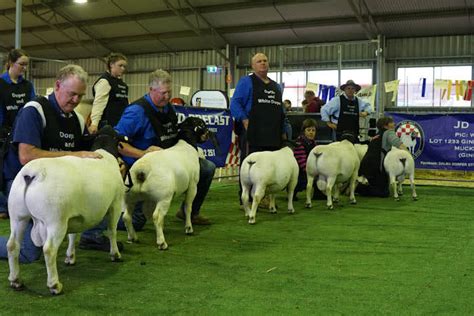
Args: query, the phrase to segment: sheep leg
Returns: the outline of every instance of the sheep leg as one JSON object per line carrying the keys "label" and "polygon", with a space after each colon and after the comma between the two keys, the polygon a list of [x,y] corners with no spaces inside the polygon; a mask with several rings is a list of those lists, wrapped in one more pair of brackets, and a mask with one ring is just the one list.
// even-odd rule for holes
{"label": "sheep leg", "polygon": [[265,189],[266,188],[261,185],[257,185],[254,192],[253,197],[252,207],[249,216],[248,224],[255,224],[255,219],[258,206],[260,202],[264,197],[265,193]]}
{"label": "sheep leg", "polygon": [[270,206],[270,213],[274,214],[278,213],[277,212],[275,201],[275,194],[269,194]]}
{"label": "sheep leg", "polygon": [[10,270],[8,279],[10,282],[10,287],[16,290],[20,290],[24,289],[24,286],[20,279],[20,272],[19,257],[21,242],[23,239],[24,233],[30,219],[29,218],[21,219],[21,220],[12,217],[10,221],[11,233],[7,245],[8,255],[8,259]]}
{"label": "sheep leg", "polygon": [[397,189],[398,191],[398,193],[401,197],[403,194],[403,190],[402,185],[405,179],[405,176],[404,175],[400,176],[397,180],[398,185]]}
{"label": "sheep leg", "polygon": [[168,200],[162,200],[158,202],[153,213],[153,219],[156,230],[157,237],[156,242],[160,250],[166,250],[168,247],[167,243],[166,243],[163,231],[164,223],[164,218],[169,208],[171,202],[171,198],[166,199]]}
{"label": "sheep leg", "polygon": [[241,198],[244,208],[246,217],[249,217],[251,211],[250,208],[249,197],[250,191],[248,186],[246,185],[242,185],[242,191]]}
{"label": "sheep leg", "polygon": [[[352,176],[350,180],[350,194],[349,201],[350,199],[350,204],[357,204],[357,202],[355,196],[355,189],[357,185],[357,179],[358,175],[357,170]],[[358,171],[358,168],[357,169]]]}
{"label": "sheep leg", "polygon": [[76,234],[74,233],[70,233],[72,234],[68,234],[68,248],[67,248],[65,261],[64,261],[66,265],[75,265],[76,260],[75,251],[75,244]]}
{"label": "sheep leg", "polygon": [[117,262],[121,261],[121,255],[118,248],[117,243],[117,225],[120,217],[122,204],[122,197],[117,197],[109,209],[107,213],[108,221],[107,220],[108,226],[108,233],[110,241],[110,256],[112,261]]}
{"label": "sheep leg", "polygon": [[314,176],[307,173],[307,179],[306,196],[306,200],[305,207],[307,208],[311,208],[312,206],[312,202],[311,202],[313,190]]}
{"label": "sheep leg", "polygon": [[47,238],[45,243],[43,247],[43,251],[46,265],[48,278],[47,279],[47,286],[52,294],[55,295],[61,294],[63,286],[59,280],[57,269],[57,255],[58,249],[64,238],[66,234],[67,228],[67,222],[61,223],[59,222],[50,227],[47,227]]}
{"label": "sheep leg", "polygon": [[412,198],[414,201],[418,200],[418,199],[415,187],[414,177],[414,173],[411,173],[409,177],[410,181],[410,185],[412,190]]}
{"label": "sheep leg", "polygon": [[341,184],[336,184],[338,185],[334,185],[333,188],[332,193],[333,191],[333,196],[332,200],[334,204],[338,204],[340,200],[339,198],[340,194],[340,188]]}
{"label": "sheep leg", "polygon": [[197,192],[197,185],[190,185],[186,194],[184,206],[185,218],[185,234],[189,235],[193,234],[193,230],[191,218],[192,208],[192,204]]}
{"label": "sheep leg", "polygon": [[297,178],[295,176],[294,179],[291,180],[287,188],[288,204],[288,213],[290,214],[294,214],[295,210],[294,209],[293,202],[294,190],[296,186],[297,182]]}
{"label": "sheep leg", "polygon": [[132,215],[134,211],[135,206],[137,202],[138,201],[133,198],[132,198],[128,195],[127,194],[126,201],[126,207],[123,214],[123,221],[128,233],[128,242],[130,243],[134,242],[138,242],[138,237],[132,223]]}
{"label": "sheep leg", "polygon": [[397,184],[395,176],[391,175],[390,175],[389,179],[390,183],[390,187],[391,186],[393,191],[394,197],[395,200],[398,201],[400,200],[397,190]]}
{"label": "sheep leg", "polygon": [[328,177],[327,180],[326,192],[327,198],[327,208],[331,210],[335,209],[334,208],[332,198],[332,192],[334,185],[335,187],[336,178],[334,177]]}

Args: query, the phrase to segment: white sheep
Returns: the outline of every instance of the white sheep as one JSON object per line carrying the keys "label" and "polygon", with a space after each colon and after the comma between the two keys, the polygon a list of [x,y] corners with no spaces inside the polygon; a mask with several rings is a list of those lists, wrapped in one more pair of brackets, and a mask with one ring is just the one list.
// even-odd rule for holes
{"label": "white sheep", "polygon": [[185,234],[192,234],[191,211],[192,204],[197,192],[197,186],[200,168],[198,151],[195,144],[203,142],[208,138],[208,130],[203,120],[196,117],[189,117],[180,125],[178,137],[181,138],[178,143],[170,148],[149,153],[136,161],[129,171],[132,185],[126,195],[127,210],[122,217],[128,232],[128,240],[133,243],[139,239],[132,224],[132,216],[134,208],[137,202],[144,201],[144,214],[149,217],[150,209],[153,209],[152,216],[157,235],[156,242],[160,250],[166,250],[168,246],[163,233],[164,219],[170,207],[173,197],[185,194],[184,206],[185,216]]}
{"label": "white sheep", "polygon": [[[11,287],[15,289],[24,288],[20,278],[19,258],[20,246],[26,228],[31,218],[33,222],[31,237],[34,244],[38,247],[42,246],[48,275],[47,286],[52,294],[60,294],[62,290],[62,285],[58,277],[56,260],[58,248],[68,233],[69,244],[66,253],[65,263],[69,265],[75,264],[75,233],[81,232],[98,224],[105,216],[108,220],[108,231],[111,244],[110,253],[111,261],[118,261],[122,258],[117,246],[116,231],[117,224],[122,210],[125,189],[117,160],[113,155],[104,150],[100,149],[95,151],[102,155],[102,159],[82,158],[68,156],[53,158],[41,158],[30,161],[19,172],[13,182],[8,202],[11,232],[7,245],[10,270],[9,279]],[[118,140],[113,144],[117,147]]]}
{"label": "white sheep", "polygon": [[309,153],[306,168],[307,176],[306,203],[306,207],[311,209],[312,205],[311,200],[314,178],[317,177],[317,185],[318,189],[325,193],[327,197],[327,205],[328,209],[333,209],[333,192],[334,194],[334,201],[338,202],[339,193],[338,184],[349,181],[350,189],[350,204],[356,204],[355,194],[354,194],[358,172],[360,164],[359,156],[353,144],[347,140],[342,140],[344,141],[332,143],[328,145],[318,145]]}
{"label": "white sheep", "polygon": [[389,176],[389,183],[392,188],[395,200],[399,201],[399,195],[403,195],[402,184],[405,178],[405,174],[409,176],[410,184],[412,191],[412,200],[418,200],[417,195],[415,187],[414,179],[415,173],[415,167],[414,160],[412,156],[408,151],[392,146],[392,148],[387,154],[384,160],[384,167],[386,171]]}
{"label": "white sheep", "polygon": [[[242,163],[240,173],[240,179],[242,187],[242,193],[241,197],[249,224],[254,224],[258,205],[266,193],[270,195],[270,213],[276,213],[275,198],[274,193],[287,189],[288,203],[288,211],[290,214],[294,213],[293,200],[294,190],[297,184],[299,171],[297,162],[292,151],[288,146],[276,151],[266,151],[253,153],[247,156]],[[250,192],[253,200],[250,209],[249,196]]]}

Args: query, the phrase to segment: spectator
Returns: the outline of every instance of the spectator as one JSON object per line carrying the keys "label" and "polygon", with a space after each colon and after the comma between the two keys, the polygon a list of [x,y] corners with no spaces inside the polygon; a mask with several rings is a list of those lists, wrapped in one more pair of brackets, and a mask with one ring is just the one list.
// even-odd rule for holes
{"label": "spectator", "polygon": [[367,152],[361,162],[359,174],[368,179],[368,185],[359,184],[357,188],[357,192],[362,195],[366,196],[389,197],[389,184],[388,177],[384,168],[383,163],[385,156],[388,152],[394,146],[401,149],[406,149],[406,146],[402,142],[395,132],[395,125],[394,120],[390,117],[382,117],[377,122],[378,133],[369,143]]}
{"label": "spectator", "polygon": [[125,108],[128,104],[128,85],[121,79],[126,69],[127,63],[127,59],[123,54],[117,53],[111,53],[106,57],[107,71],[100,76],[94,84],[92,90],[94,98],[91,114],[91,122],[88,129],[91,134],[97,133],[98,129],[106,125],[116,126]]}
{"label": "spectator", "polygon": [[[301,131],[301,135],[297,138],[296,142],[296,146],[294,149],[294,155],[298,163],[299,167],[299,171],[298,182],[294,192],[294,201],[298,200],[297,193],[305,190],[307,185],[306,164],[308,156],[311,151],[316,145],[316,140],[317,122],[313,119],[305,119],[302,124]],[[314,195],[320,193],[315,185],[315,190]]]}
{"label": "spectator", "polygon": [[327,122],[328,126],[336,132],[336,138],[339,142],[343,133],[352,133],[357,139],[359,134],[359,117],[367,117],[371,110],[370,104],[359,99],[354,95],[362,88],[352,80],[349,80],[339,88],[343,91],[343,94],[332,99],[325,105],[321,108],[321,120]]}
{"label": "spectator", "polygon": [[[0,166],[3,167],[3,159],[8,146],[8,138],[18,111],[28,102],[35,97],[35,91],[32,83],[24,78],[29,62],[28,54],[24,50],[18,49],[13,49],[8,54],[6,66],[6,72],[0,76],[0,162]],[[4,184],[2,179],[0,186],[0,219],[4,219],[8,218],[7,203],[5,192],[3,192]]]}
{"label": "spectator", "polygon": [[291,101],[287,99],[283,101],[285,115],[284,126],[286,137],[288,140],[292,140],[293,138],[292,130],[292,126],[287,115],[286,116],[287,112],[291,111]]}
{"label": "spectator", "polygon": [[305,100],[307,103],[305,110],[306,113],[320,113],[321,108],[325,103],[318,97],[316,97],[314,91],[310,90],[306,90],[304,94]]}

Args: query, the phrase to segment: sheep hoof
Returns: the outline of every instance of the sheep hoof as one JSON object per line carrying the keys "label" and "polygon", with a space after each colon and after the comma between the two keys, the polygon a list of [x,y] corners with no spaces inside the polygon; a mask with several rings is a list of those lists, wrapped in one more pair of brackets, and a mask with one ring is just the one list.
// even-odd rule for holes
{"label": "sheep hoof", "polygon": [[249,217],[248,223],[253,225],[254,223],[255,225],[256,220],[255,222],[255,217]]}
{"label": "sheep hoof", "polygon": [[193,228],[191,227],[185,227],[185,234],[188,235],[193,235]]}
{"label": "sheep hoof", "polygon": [[277,213],[277,209],[276,208],[272,208],[271,210],[270,208],[270,213],[272,214],[276,214]]}
{"label": "sheep hoof", "polygon": [[338,204],[339,203],[339,199],[333,199],[333,203]]}
{"label": "sheep hoof", "polygon": [[74,256],[66,256],[65,261],[64,261],[66,265],[71,266],[75,265],[75,260]]}
{"label": "sheep hoof", "polygon": [[310,203],[306,203],[305,206],[305,208],[312,208],[312,204]]}
{"label": "sheep hoof", "polygon": [[111,261],[114,262],[118,262],[116,263],[122,262],[123,262],[123,261],[120,254],[116,253],[117,254],[111,254]]}
{"label": "sheep hoof", "polygon": [[398,197],[393,198],[395,199],[395,201],[399,202],[400,200],[400,198]]}
{"label": "sheep hoof", "polygon": [[25,288],[24,284],[19,280],[17,279],[15,280],[10,282],[10,286],[13,290],[17,291],[21,291],[25,289]]}
{"label": "sheep hoof", "polygon": [[158,244],[159,251],[160,250],[167,250],[168,248],[168,246],[166,242],[162,242],[164,243]]}
{"label": "sheep hoof", "polygon": [[53,295],[58,295],[62,294],[62,287],[63,287],[61,283],[59,282],[54,285],[50,287],[49,288],[50,293]]}
{"label": "sheep hoof", "polygon": [[358,203],[357,202],[354,198],[354,200],[352,200],[351,199],[350,204],[354,205]]}
{"label": "sheep hoof", "polygon": [[131,244],[134,243],[139,243],[139,239],[135,237],[136,238],[128,238],[127,243]]}
{"label": "sheep hoof", "polygon": [[399,191],[398,193],[401,197],[403,195],[403,191]]}
{"label": "sheep hoof", "polygon": [[417,201],[418,199],[418,197],[416,196],[414,196],[412,197],[413,201]]}
{"label": "sheep hoof", "polygon": [[333,205],[329,205],[326,207],[330,210],[334,210],[334,206]]}
{"label": "sheep hoof", "polygon": [[288,209],[288,213],[290,214],[294,214],[295,212],[295,210],[293,209]]}

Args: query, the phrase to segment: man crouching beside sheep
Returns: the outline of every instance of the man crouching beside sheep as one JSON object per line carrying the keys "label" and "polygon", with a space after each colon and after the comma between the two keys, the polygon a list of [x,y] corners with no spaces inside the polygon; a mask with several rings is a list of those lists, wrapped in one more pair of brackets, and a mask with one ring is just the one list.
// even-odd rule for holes
{"label": "man crouching beside sheep", "polygon": [[[128,166],[132,166],[140,158],[149,153],[172,147],[178,140],[178,121],[176,113],[173,107],[169,102],[171,94],[171,89],[172,85],[171,76],[165,71],[160,69],[151,73],[149,81],[149,91],[141,98],[131,103],[125,110],[119,122],[115,128],[119,134],[129,138],[129,143],[123,145],[120,151],[124,160]],[[194,225],[207,225],[211,222],[206,218],[200,215],[200,210],[211,184],[215,170],[215,165],[210,161],[199,158],[199,181],[197,185],[197,192],[192,204],[191,220]],[[142,205],[138,204],[133,213],[132,219],[135,229],[138,226],[143,226],[146,220],[142,211]],[[181,219],[185,220],[184,205],[183,203],[176,216]],[[128,216],[128,211],[123,217]]]}
{"label": "man crouching beside sheep", "polygon": [[[57,251],[67,232],[77,232],[96,224],[108,213],[111,243],[110,252],[113,260],[121,259],[116,240],[116,224],[120,215],[124,191],[118,164],[113,156],[105,151],[80,151],[83,147],[84,120],[73,111],[85,93],[87,78],[87,74],[80,66],[68,65],[59,70],[53,93],[46,98],[38,97],[24,106],[19,113],[14,125],[12,140],[4,165],[4,175],[9,195],[9,208],[11,220],[11,234],[7,244],[10,269],[9,279],[12,287],[17,289],[23,287],[19,277],[19,262],[30,262],[39,258],[42,245],[48,272],[48,287],[53,294],[61,294],[62,286],[58,279],[56,264]],[[74,238],[70,238],[70,244],[67,251],[66,263],[74,265]],[[84,176],[84,168],[97,183],[88,183],[88,178]],[[118,154],[117,141],[109,146]],[[0,252],[3,257],[5,244],[0,243]],[[90,196],[95,194],[100,195],[99,199]],[[77,158],[95,158],[81,160]]]}

